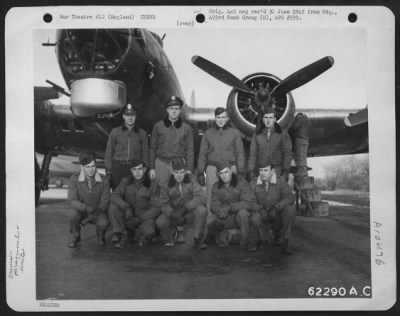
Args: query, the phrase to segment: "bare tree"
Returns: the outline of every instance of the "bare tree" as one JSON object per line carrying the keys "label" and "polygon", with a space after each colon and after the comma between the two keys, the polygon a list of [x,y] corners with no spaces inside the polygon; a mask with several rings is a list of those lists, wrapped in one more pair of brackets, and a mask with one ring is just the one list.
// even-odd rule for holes
{"label": "bare tree", "polygon": [[369,191],[369,155],[353,155],[339,158],[333,162],[325,166],[326,178],[327,186],[329,190],[344,189],[356,190],[365,191]]}

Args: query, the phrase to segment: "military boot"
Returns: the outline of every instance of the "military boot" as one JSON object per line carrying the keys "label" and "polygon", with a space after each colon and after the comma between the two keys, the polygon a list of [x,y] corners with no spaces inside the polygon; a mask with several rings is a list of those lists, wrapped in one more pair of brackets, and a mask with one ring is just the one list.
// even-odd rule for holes
{"label": "military boot", "polygon": [[185,241],[184,228],[182,226],[178,226],[176,230],[176,232],[174,238],[176,243],[185,243]]}
{"label": "military boot", "polygon": [[73,237],[73,238],[69,244],[68,245],[69,248],[74,248],[78,246],[79,246],[81,239],[80,235],[76,237]]}
{"label": "military boot", "polygon": [[111,241],[113,244],[118,242],[120,241],[120,237],[121,233],[113,233],[113,235]]}
{"label": "military boot", "polygon": [[126,248],[128,239],[128,234],[127,232],[123,232],[122,234],[121,232],[121,237],[119,241],[120,242],[115,243],[114,246],[115,248],[119,249]]}
{"label": "military boot", "polygon": [[289,249],[289,240],[285,238],[283,241],[282,246],[282,253],[286,255],[291,255],[292,253]]}
{"label": "military boot", "polygon": [[216,235],[216,243],[217,243],[219,247],[223,247],[224,248],[229,246],[229,232],[226,230],[224,230],[220,232]]}
{"label": "military boot", "polygon": [[100,246],[104,246],[105,244],[105,237],[104,235],[106,234],[102,231],[98,231],[96,232],[97,236],[97,244]]}
{"label": "military boot", "polygon": [[257,250],[257,243],[255,242],[249,242],[247,246],[247,251],[252,252],[256,252]]}
{"label": "military boot", "polygon": [[208,248],[207,244],[201,239],[197,237],[194,237],[194,246],[199,249],[204,250]]}
{"label": "military boot", "polygon": [[279,231],[276,231],[274,234],[273,245],[276,246],[282,246],[283,241],[282,239]]}

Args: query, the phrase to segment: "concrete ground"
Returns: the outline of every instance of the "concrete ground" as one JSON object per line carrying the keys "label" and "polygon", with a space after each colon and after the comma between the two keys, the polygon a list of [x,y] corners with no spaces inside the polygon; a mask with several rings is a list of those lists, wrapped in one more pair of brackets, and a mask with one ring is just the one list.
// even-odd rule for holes
{"label": "concrete ground", "polygon": [[102,299],[149,299],[278,298],[308,298],[308,287],[344,287],[348,293],[353,285],[359,293],[363,287],[371,285],[369,211],[368,206],[342,205],[330,205],[330,217],[297,217],[291,241],[292,256],[281,255],[279,247],[270,246],[255,253],[249,253],[234,245],[224,248],[218,248],[214,243],[206,250],[193,249],[190,244],[181,244],[173,248],[165,248],[159,242],[143,248],[135,244],[129,244],[127,249],[114,249],[110,241],[110,232],[105,247],[96,246],[95,228],[92,224],[82,229],[82,245],[74,249],[68,248],[69,235],[66,214],[67,209],[66,198],[67,190],[53,188],[43,193],[36,211],[37,279],[37,299],[81,300]]}

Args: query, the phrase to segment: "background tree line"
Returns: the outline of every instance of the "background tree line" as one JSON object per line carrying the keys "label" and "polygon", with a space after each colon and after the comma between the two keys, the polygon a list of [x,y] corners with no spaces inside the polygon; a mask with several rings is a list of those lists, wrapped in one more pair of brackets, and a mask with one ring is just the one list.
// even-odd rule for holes
{"label": "background tree line", "polygon": [[369,154],[364,155],[354,155],[342,157],[330,163],[325,166],[325,177],[323,178],[315,179],[315,183],[319,189],[326,190],[332,190],[343,189],[363,191],[369,192]]}

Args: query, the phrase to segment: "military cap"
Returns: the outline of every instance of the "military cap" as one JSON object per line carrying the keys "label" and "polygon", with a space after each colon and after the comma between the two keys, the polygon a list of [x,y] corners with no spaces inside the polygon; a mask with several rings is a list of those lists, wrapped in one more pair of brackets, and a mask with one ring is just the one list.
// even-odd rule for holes
{"label": "military cap", "polygon": [[226,112],[227,110],[225,108],[221,107],[217,107],[214,112],[215,114],[215,116],[217,116],[221,114],[222,113]]}
{"label": "military cap", "polygon": [[89,153],[85,152],[86,153],[81,153],[79,157],[79,161],[82,166],[84,166],[92,162],[93,160],[94,162],[96,158],[94,153],[90,152]]}
{"label": "military cap", "polygon": [[275,115],[275,112],[273,108],[274,107],[268,106],[267,105],[264,109],[263,115],[266,114],[274,113]]}
{"label": "military cap", "polygon": [[142,164],[144,167],[145,165],[145,163],[141,160],[132,160],[134,161],[130,161],[129,164],[129,168],[137,167],[138,166]]}
{"label": "military cap", "polygon": [[184,158],[173,158],[171,162],[171,166],[173,170],[179,170],[186,169],[186,162]]}
{"label": "military cap", "polygon": [[167,108],[171,106],[176,106],[176,105],[181,107],[183,106],[183,102],[182,99],[181,99],[177,96],[171,96],[167,101],[165,104],[165,108]]}
{"label": "military cap", "polygon": [[136,115],[136,110],[134,106],[130,104],[127,104],[125,108],[124,109],[123,114],[126,115]]}
{"label": "military cap", "polygon": [[228,161],[221,160],[223,161],[218,161],[216,165],[217,171],[218,172],[219,172],[224,169],[226,168],[230,168],[231,167],[231,163]]}

